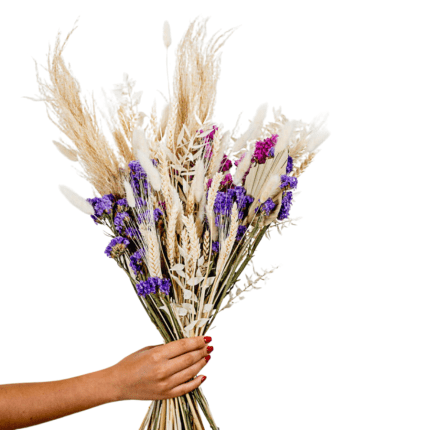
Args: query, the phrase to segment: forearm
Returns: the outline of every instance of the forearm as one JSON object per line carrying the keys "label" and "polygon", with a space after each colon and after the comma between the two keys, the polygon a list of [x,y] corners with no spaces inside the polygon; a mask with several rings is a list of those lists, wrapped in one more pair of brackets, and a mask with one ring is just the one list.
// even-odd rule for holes
{"label": "forearm", "polygon": [[5,430],[22,428],[42,423],[117,400],[117,396],[111,377],[111,368],[64,380],[38,383],[29,383],[0,385],[0,429]]}

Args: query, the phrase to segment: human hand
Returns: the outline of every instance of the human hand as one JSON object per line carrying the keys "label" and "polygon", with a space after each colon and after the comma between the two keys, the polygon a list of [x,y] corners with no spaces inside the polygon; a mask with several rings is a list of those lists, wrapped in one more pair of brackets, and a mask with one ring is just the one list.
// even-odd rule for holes
{"label": "human hand", "polygon": [[112,384],[115,388],[117,400],[159,400],[181,396],[199,387],[206,377],[202,376],[193,379],[209,360],[213,347],[206,344],[212,341],[210,337],[199,336],[191,338],[186,338],[163,345],[148,346],[128,356],[110,368]]}

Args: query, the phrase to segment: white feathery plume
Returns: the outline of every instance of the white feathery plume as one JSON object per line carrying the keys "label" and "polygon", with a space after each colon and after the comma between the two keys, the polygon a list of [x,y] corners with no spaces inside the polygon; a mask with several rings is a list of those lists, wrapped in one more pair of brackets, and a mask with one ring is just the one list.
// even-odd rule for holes
{"label": "white feathery plume", "polygon": [[94,210],[92,205],[87,201],[65,185],[60,185],[59,188],[62,193],[67,199],[70,203],[80,210],[86,214],[90,215],[94,215]]}
{"label": "white feathery plume", "polygon": [[61,144],[61,143],[54,140],[53,141],[54,144],[57,148],[65,157],[74,162],[78,161],[78,159],[76,151],[68,148]]}
{"label": "white feathery plume", "polygon": [[163,31],[163,39],[165,47],[168,48],[171,44],[171,37],[170,26],[168,21],[166,21],[164,22]]}
{"label": "white feathery plume", "polygon": [[253,151],[251,147],[245,154],[241,162],[238,164],[237,169],[234,176],[233,183],[237,186],[241,184],[242,179],[244,175],[248,169],[251,163],[252,155],[254,151]]}
{"label": "white feathery plume", "polygon": [[252,140],[258,137],[261,130],[267,113],[268,105],[269,104],[265,103],[261,105],[260,105],[257,110],[252,124],[252,132],[250,137],[249,140]]}
{"label": "white feathery plume", "polygon": [[133,208],[136,206],[136,202],[132,188],[129,182],[125,179],[123,184],[126,192],[126,199],[128,203],[129,206]]}
{"label": "white feathery plume", "polygon": [[199,159],[196,164],[195,170],[195,174],[193,180],[192,186],[194,194],[195,202],[198,203],[200,202],[203,196],[204,192],[204,176],[205,172],[204,163],[202,159]]}
{"label": "white feathery plume", "polygon": [[327,128],[323,127],[323,128],[312,134],[309,141],[306,146],[307,146],[307,151],[310,153],[316,150],[318,146],[322,144],[328,137],[330,133]]}
{"label": "white feathery plume", "polygon": [[137,157],[137,151],[142,150],[145,154],[149,154],[150,149],[149,148],[149,143],[144,129],[140,127],[138,127],[134,129],[132,139],[132,146],[135,154]]}
{"label": "white feathery plume", "polygon": [[257,137],[263,125],[264,120],[266,116],[268,104],[266,103],[259,106],[257,110],[253,120],[250,124],[248,128],[236,141],[233,146],[232,151],[234,153],[239,151],[245,147],[247,142]]}
{"label": "white feathery plume", "polygon": [[291,136],[296,123],[297,122],[293,120],[285,123],[282,127],[280,131],[278,140],[275,146],[275,156],[276,156],[282,152],[287,148],[289,140]]}
{"label": "white feathery plume", "polygon": [[136,154],[139,162],[146,173],[149,181],[151,185],[155,191],[160,191],[161,187],[161,178],[157,168],[153,165],[152,161],[147,154],[140,149],[138,149]]}
{"label": "white feathery plume", "polygon": [[260,198],[260,202],[263,203],[269,198],[270,198],[273,192],[279,187],[280,183],[280,176],[276,174],[273,174],[267,181],[263,188],[261,192]]}

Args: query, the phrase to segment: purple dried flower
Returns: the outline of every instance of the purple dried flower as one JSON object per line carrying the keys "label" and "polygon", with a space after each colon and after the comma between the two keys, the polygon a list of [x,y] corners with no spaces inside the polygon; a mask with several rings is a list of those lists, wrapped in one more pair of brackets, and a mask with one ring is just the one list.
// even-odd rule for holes
{"label": "purple dried flower", "polygon": [[219,247],[220,249],[219,241],[213,241],[212,244],[212,252],[215,253],[219,253]]}
{"label": "purple dried flower", "polygon": [[288,159],[286,169],[286,173],[288,174],[292,171],[293,167],[293,158],[290,156],[288,156]]}
{"label": "purple dried flower", "polygon": [[125,222],[130,222],[131,220],[130,216],[128,212],[118,212],[115,217],[114,220],[114,224],[116,229],[119,233],[123,233],[122,232],[125,227]]}
{"label": "purple dried flower", "polygon": [[117,207],[117,211],[120,212],[126,211],[129,207],[127,200],[125,198],[118,200],[116,203]]}
{"label": "purple dried flower", "polygon": [[268,153],[268,157],[271,158],[273,158],[275,154],[275,146],[273,146],[273,147],[269,149]]}
{"label": "purple dried flower", "polygon": [[127,227],[124,232],[124,234],[127,238],[131,239],[137,237],[138,237],[139,233],[137,229],[132,227]]}
{"label": "purple dried flower", "polygon": [[119,236],[112,239],[109,244],[105,250],[105,253],[108,257],[113,258],[117,258],[121,256],[125,251],[130,242],[125,238]]}
{"label": "purple dried flower", "polygon": [[156,293],[158,286],[159,291],[167,295],[169,294],[170,290],[170,279],[161,279],[157,277],[151,277],[145,281],[141,281],[136,284],[136,287],[138,295],[142,295],[144,297],[149,294]]}
{"label": "purple dried flower", "polygon": [[277,219],[279,220],[283,220],[287,218],[288,218],[292,200],[292,192],[290,191],[285,194],[282,200],[280,211],[279,211]]}
{"label": "purple dried flower", "polygon": [[218,191],[215,199],[214,206],[214,212],[217,214],[225,215],[229,215],[233,204],[233,199],[231,195],[226,192],[224,192]]}
{"label": "purple dried flower", "polygon": [[298,181],[296,177],[285,175],[281,175],[281,184],[279,188],[283,189],[284,188],[290,187],[290,189],[294,189],[297,188]]}
{"label": "purple dried flower", "polygon": [[[139,213],[137,218],[139,224],[145,222],[147,223],[152,221],[150,214],[151,216],[150,210],[145,210],[140,215]],[[153,210],[152,214],[152,218],[156,223],[163,214],[163,212],[158,208],[157,208]]]}
{"label": "purple dried flower", "polygon": [[269,198],[258,208],[256,208],[256,212],[260,209],[264,212],[267,217],[272,210],[276,207],[276,205],[271,198]]}
{"label": "purple dried flower", "polygon": [[239,224],[236,237],[236,241],[240,241],[243,237],[244,236],[248,226],[240,225]]}
{"label": "purple dried flower", "polygon": [[130,265],[136,275],[140,272],[142,272],[143,267],[145,263],[144,262],[145,251],[142,247],[141,249],[138,249],[135,253],[131,255],[130,260]]}

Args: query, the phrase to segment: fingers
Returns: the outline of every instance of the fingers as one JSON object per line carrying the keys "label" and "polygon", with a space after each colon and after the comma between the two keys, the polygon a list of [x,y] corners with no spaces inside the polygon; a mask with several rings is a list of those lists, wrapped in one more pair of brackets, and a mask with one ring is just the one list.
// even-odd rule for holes
{"label": "fingers", "polygon": [[209,356],[209,352],[213,350],[213,346],[208,352],[208,346],[204,346],[204,347],[194,351],[189,352],[173,358],[167,361],[165,368],[168,375],[172,375],[183,370],[192,366],[203,358]]}
{"label": "fingers", "polygon": [[168,397],[167,398],[177,397],[185,394],[199,387],[203,382],[206,378],[206,376],[199,376],[197,377],[191,381],[182,384],[172,389],[167,393]]}
{"label": "fingers", "polygon": [[197,336],[199,337],[187,338],[181,339],[164,345],[162,353],[164,357],[170,359],[192,351],[194,351],[203,348],[206,344],[205,338],[210,341],[210,337]]}
{"label": "fingers", "polygon": [[211,356],[206,356],[208,357],[201,358],[195,363],[191,366],[184,369],[176,373],[170,377],[169,382],[170,386],[173,388],[185,383],[196,376],[208,362],[207,358]]}

